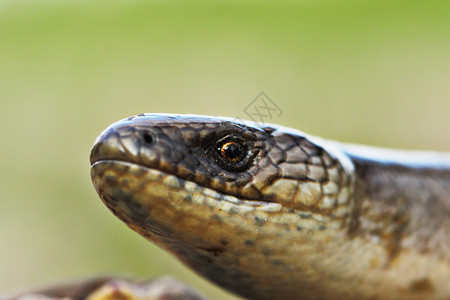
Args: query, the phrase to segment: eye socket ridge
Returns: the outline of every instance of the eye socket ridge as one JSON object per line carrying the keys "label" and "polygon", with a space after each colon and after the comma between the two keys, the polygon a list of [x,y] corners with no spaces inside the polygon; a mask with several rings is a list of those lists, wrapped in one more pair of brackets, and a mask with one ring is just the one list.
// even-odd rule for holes
{"label": "eye socket ridge", "polygon": [[230,171],[240,171],[244,169],[249,165],[251,161],[254,156],[252,155],[253,151],[252,142],[244,139],[234,134],[228,135],[218,140],[215,146],[215,160],[221,168]]}

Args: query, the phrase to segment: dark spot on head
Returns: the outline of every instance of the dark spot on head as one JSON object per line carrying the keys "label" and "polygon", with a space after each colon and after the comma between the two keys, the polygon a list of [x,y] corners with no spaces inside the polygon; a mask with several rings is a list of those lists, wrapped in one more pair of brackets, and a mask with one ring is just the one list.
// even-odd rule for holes
{"label": "dark spot on head", "polygon": [[143,137],[143,138],[146,143],[151,144],[153,142],[153,138],[151,134],[147,132],[144,132]]}
{"label": "dark spot on head", "polygon": [[300,226],[295,227],[297,228],[297,231],[301,231],[303,228]]}
{"label": "dark spot on head", "polygon": [[249,246],[253,246],[254,245],[254,241],[250,240],[245,240],[244,244],[245,242],[245,245]]}
{"label": "dark spot on head", "polygon": [[199,248],[201,249],[208,252],[213,254],[216,257],[223,253],[224,252],[224,248],[214,247],[210,248]]}
{"label": "dark spot on head", "polygon": [[234,214],[238,213],[238,210],[235,208],[233,207],[228,210],[229,214]]}
{"label": "dark spot on head", "polygon": [[267,255],[268,257],[270,253],[270,249],[266,248],[263,248],[261,252],[262,252],[263,255],[267,257]]}
{"label": "dark spot on head", "polygon": [[320,231],[322,231],[326,229],[326,226],[324,225],[320,225],[319,228]]}
{"label": "dark spot on head", "polygon": [[212,262],[212,261],[211,257],[210,257],[206,255],[203,255],[199,257],[199,260],[204,262],[208,264],[211,264]]}
{"label": "dark spot on head", "polygon": [[264,225],[262,224],[266,221],[265,220],[260,218],[256,216],[254,217],[255,223],[255,224],[259,226]]}
{"label": "dark spot on head", "polygon": [[409,288],[410,291],[416,293],[431,293],[434,291],[434,287],[431,281],[427,278],[422,278],[414,280],[410,283]]}
{"label": "dark spot on head", "polygon": [[112,205],[112,204],[116,204],[118,202],[117,198],[112,197],[109,195],[105,193],[101,193],[101,197],[105,200],[105,202]]}
{"label": "dark spot on head", "polygon": [[271,260],[272,264],[276,266],[278,266],[282,264],[282,261],[278,259],[275,259]]}
{"label": "dark spot on head", "polygon": [[218,223],[219,223],[219,224],[223,222],[220,216],[216,215],[215,214],[212,218]]}
{"label": "dark spot on head", "polygon": [[312,217],[312,215],[310,213],[300,212],[298,214],[301,218],[308,219]]}
{"label": "dark spot on head", "polygon": [[220,241],[219,242],[223,245],[225,246],[229,244],[229,243],[230,242],[225,239],[220,239]]}

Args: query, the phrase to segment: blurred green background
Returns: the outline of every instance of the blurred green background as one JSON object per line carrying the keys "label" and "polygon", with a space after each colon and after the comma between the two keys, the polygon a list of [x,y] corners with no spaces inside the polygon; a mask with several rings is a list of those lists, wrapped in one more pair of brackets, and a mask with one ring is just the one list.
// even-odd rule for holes
{"label": "blurred green background", "polygon": [[174,259],[127,228],[104,207],[90,183],[89,149],[98,134],[112,122],[142,112],[192,113],[247,118],[243,110],[263,90],[284,112],[271,121],[326,138],[391,147],[450,150],[450,56],[450,1],[339,1],[335,0],[273,1],[171,1],[31,1],[1,0],[0,5],[0,197],[0,294],[68,279],[98,274],[132,274],[145,277],[169,274],[193,285],[211,298],[236,299],[197,276]]}

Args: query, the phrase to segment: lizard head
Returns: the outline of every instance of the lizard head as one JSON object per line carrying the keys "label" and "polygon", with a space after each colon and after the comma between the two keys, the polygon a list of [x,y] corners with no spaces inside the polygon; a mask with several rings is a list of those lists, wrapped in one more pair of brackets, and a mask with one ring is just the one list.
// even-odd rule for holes
{"label": "lizard head", "polygon": [[[317,243],[324,243],[325,231],[339,229],[350,213],[351,177],[351,164],[312,138],[300,132],[273,125],[261,127],[251,122],[239,122],[229,119],[189,115],[143,114],[122,120],[110,126],[97,138],[91,153],[91,172],[93,183],[101,199],[112,212],[134,230],[174,254],[201,274],[243,295],[249,295],[256,280],[260,284],[289,270],[288,260],[295,254],[300,260],[317,249]],[[304,259],[304,265],[308,265],[308,259]]]}

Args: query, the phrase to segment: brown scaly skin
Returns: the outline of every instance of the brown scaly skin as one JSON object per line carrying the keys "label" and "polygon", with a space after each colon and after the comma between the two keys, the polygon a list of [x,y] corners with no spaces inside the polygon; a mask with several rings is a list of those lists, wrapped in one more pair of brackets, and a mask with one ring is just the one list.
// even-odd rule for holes
{"label": "brown scaly skin", "polygon": [[[114,123],[99,136],[91,152],[92,178],[95,188],[108,208],[131,228],[176,256],[199,273],[223,287],[247,298],[260,299],[449,299],[450,257],[450,157],[431,153],[400,154],[400,160],[390,159],[389,155],[398,156],[399,152],[386,152],[318,140],[297,131],[272,125],[261,128],[252,123],[240,124],[231,120],[200,116],[144,114]],[[234,153],[230,143],[239,144],[239,151]],[[415,162],[409,162],[407,156],[412,156]]]}

